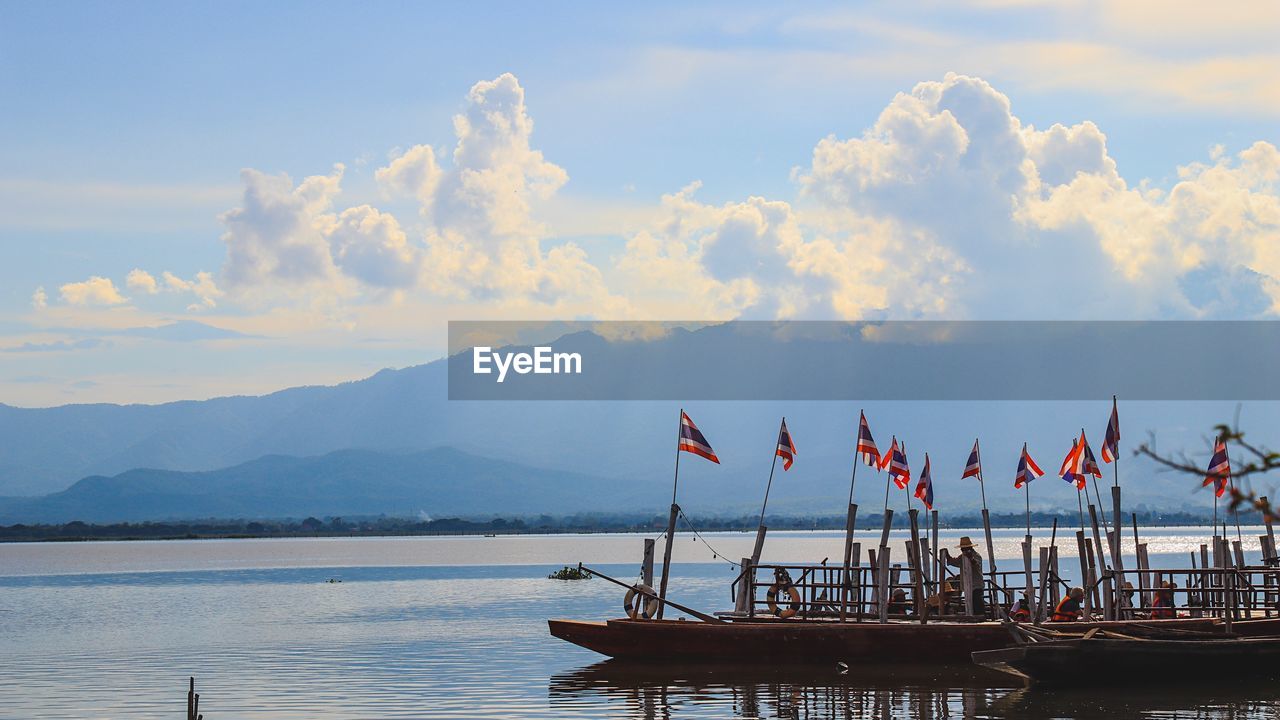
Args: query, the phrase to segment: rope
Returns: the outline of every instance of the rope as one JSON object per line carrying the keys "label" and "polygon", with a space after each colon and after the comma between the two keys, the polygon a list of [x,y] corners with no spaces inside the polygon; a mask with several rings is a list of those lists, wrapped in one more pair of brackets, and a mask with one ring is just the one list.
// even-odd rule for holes
{"label": "rope", "polygon": [[736,562],[731,561],[721,553],[704,538],[692,524],[689,518],[684,514],[683,509],[679,509],[679,516],[683,519],[685,524],[695,537],[705,545],[713,554],[713,558],[722,560],[734,568],[740,568],[740,564]]}

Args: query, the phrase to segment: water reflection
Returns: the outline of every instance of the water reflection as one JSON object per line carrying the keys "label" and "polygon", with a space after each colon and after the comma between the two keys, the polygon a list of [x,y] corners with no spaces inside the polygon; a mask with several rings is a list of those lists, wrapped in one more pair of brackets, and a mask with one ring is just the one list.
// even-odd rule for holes
{"label": "water reflection", "polygon": [[716,717],[828,720],[860,718],[907,718],[930,720],[937,718],[1094,718],[1106,715],[1118,718],[1200,718],[1206,720],[1275,717],[1280,693],[1272,683],[1244,683],[1072,690],[1025,688],[1006,676],[979,668],[957,669],[922,666],[851,668],[847,674],[828,665],[776,668],[761,666],[658,665],[607,661],[551,677],[548,692],[551,714],[569,715],[608,708],[607,716],[640,720]]}
{"label": "water reflection", "polygon": [[1017,686],[1005,676],[978,668],[944,668],[921,666],[851,668],[845,673],[833,665],[791,666],[657,665],[606,661],[553,677],[549,685],[550,708],[579,709],[583,702],[594,700],[609,704],[622,717],[650,720],[678,717],[802,718],[938,718],[991,716],[988,709],[1004,698]]}

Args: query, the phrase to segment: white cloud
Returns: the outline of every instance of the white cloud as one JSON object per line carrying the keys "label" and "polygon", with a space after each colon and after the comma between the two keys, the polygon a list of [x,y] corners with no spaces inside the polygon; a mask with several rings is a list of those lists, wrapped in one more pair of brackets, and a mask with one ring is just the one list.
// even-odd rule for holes
{"label": "white cloud", "polygon": [[441,171],[436,160],[434,149],[428,145],[416,145],[393,159],[388,166],[377,170],[375,174],[377,182],[390,192],[416,198],[425,205],[429,206],[433,201],[434,195],[440,179]]}
{"label": "white cloud", "polygon": [[421,268],[421,250],[409,243],[404,232],[394,217],[368,205],[363,205],[345,210],[322,232],[328,241],[334,262],[344,272],[369,286],[385,288],[401,288],[416,285]]}
{"label": "white cloud", "polygon": [[165,270],[162,274],[166,289],[171,292],[190,293],[194,295],[199,302],[188,306],[189,311],[200,310],[217,307],[217,301],[224,293],[217,286],[212,274],[205,271],[198,272],[193,280],[185,280]]}
{"label": "white cloud", "polygon": [[111,279],[98,276],[92,276],[84,281],[64,284],[60,288],[60,294],[63,301],[72,305],[112,305],[121,304],[127,301],[119,292]]}
{"label": "white cloud", "polygon": [[222,273],[222,280],[230,289],[257,294],[289,293],[301,287],[317,285],[331,289],[338,284],[338,275],[322,230],[330,221],[325,216],[339,190],[344,168],[337,164],[331,174],[307,177],[295,187],[286,175],[270,176],[251,169],[242,171],[241,177],[245,187],[242,206],[222,214],[221,220],[227,229],[221,238],[228,249]]}
{"label": "white cloud", "polygon": [[149,273],[136,267],[129,272],[126,278],[126,284],[128,288],[135,291],[153,295],[159,292],[158,284],[155,278]]}
{"label": "white cloud", "polygon": [[33,293],[31,299],[32,308],[39,310],[47,308],[48,301],[47,294],[43,286],[39,286]]}

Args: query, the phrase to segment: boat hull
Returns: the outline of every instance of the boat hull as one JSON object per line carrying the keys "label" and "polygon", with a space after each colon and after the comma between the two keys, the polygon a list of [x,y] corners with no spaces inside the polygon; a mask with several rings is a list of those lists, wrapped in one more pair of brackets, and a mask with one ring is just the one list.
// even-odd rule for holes
{"label": "boat hull", "polygon": [[[620,619],[605,621],[548,620],[551,635],[612,658],[638,660],[741,662],[812,662],[841,661],[850,664],[885,663],[970,663],[972,652],[999,649],[1013,645],[1010,633],[998,622],[964,623],[941,622],[926,624],[901,622],[877,623],[760,620],[713,623],[671,620],[640,620]],[[1212,620],[1185,618],[1142,622],[1141,626],[1203,630],[1222,627]],[[1054,628],[1077,633],[1099,626],[1122,632],[1136,624],[1125,622],[1057,623]],[[1272,623],[1271,630],[1253,629],[1259,635],[1280,629],[1280,621],[1254,621]]]}
{"label": "boat hull", "polygon": [[973,653],[973,660],[980,665],[1021,677],[1030,683],[1049,686],[1069,686],[1148,683],[1193,682],[1229,677],[1239,679],[1265,679],[1280,676],[1280,637],[1250,637],[1200,640],[1085,639],[1044,642]]}

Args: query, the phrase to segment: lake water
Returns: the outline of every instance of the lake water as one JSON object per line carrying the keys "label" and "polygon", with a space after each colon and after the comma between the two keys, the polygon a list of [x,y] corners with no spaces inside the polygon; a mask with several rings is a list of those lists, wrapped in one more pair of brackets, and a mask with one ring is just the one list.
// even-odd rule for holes
{"label": "lake water", "polygon": [[[547,618],[604,619],[620,615],[621,589],[602,580],[566,582],[545,579],[554,568],[580,561],[629,580],[638,574],[642,538],[634,535],[320,539],[0,544],[0,718],[180,718],[185,709],[186,677],[195,675],[205,718],[603,718],[1096,717],[1102,704],[1111,717],[1199,718],[1277,717],[1280,713],[1280,692],[1274,687],[1235,683],[1212,687],[1074,693],[1027,691],[964,669],[855,667],[845,676],[833,667],[741,667],[623,666],[548,636]],[[735,558],[751,553],[750,534],[715,534],[677,538],[671,597],[695,608],[727,610],[733,570],[709,550]],[[840,532],[778,533],[768,540],[766,560],[812,562],[841,554]],[[1143,530],[1155,566],[1183,567],[1208,531]],[[1022,531],[997,532],[996,561],[1013,566]],[[1244,529],[1245,546],[1256,559],[1258,528]],[[981,531],[943,533],[949,545],[966,533],[981,544]],[[875,543],[876,533],[862,533],[864,543]]]}

